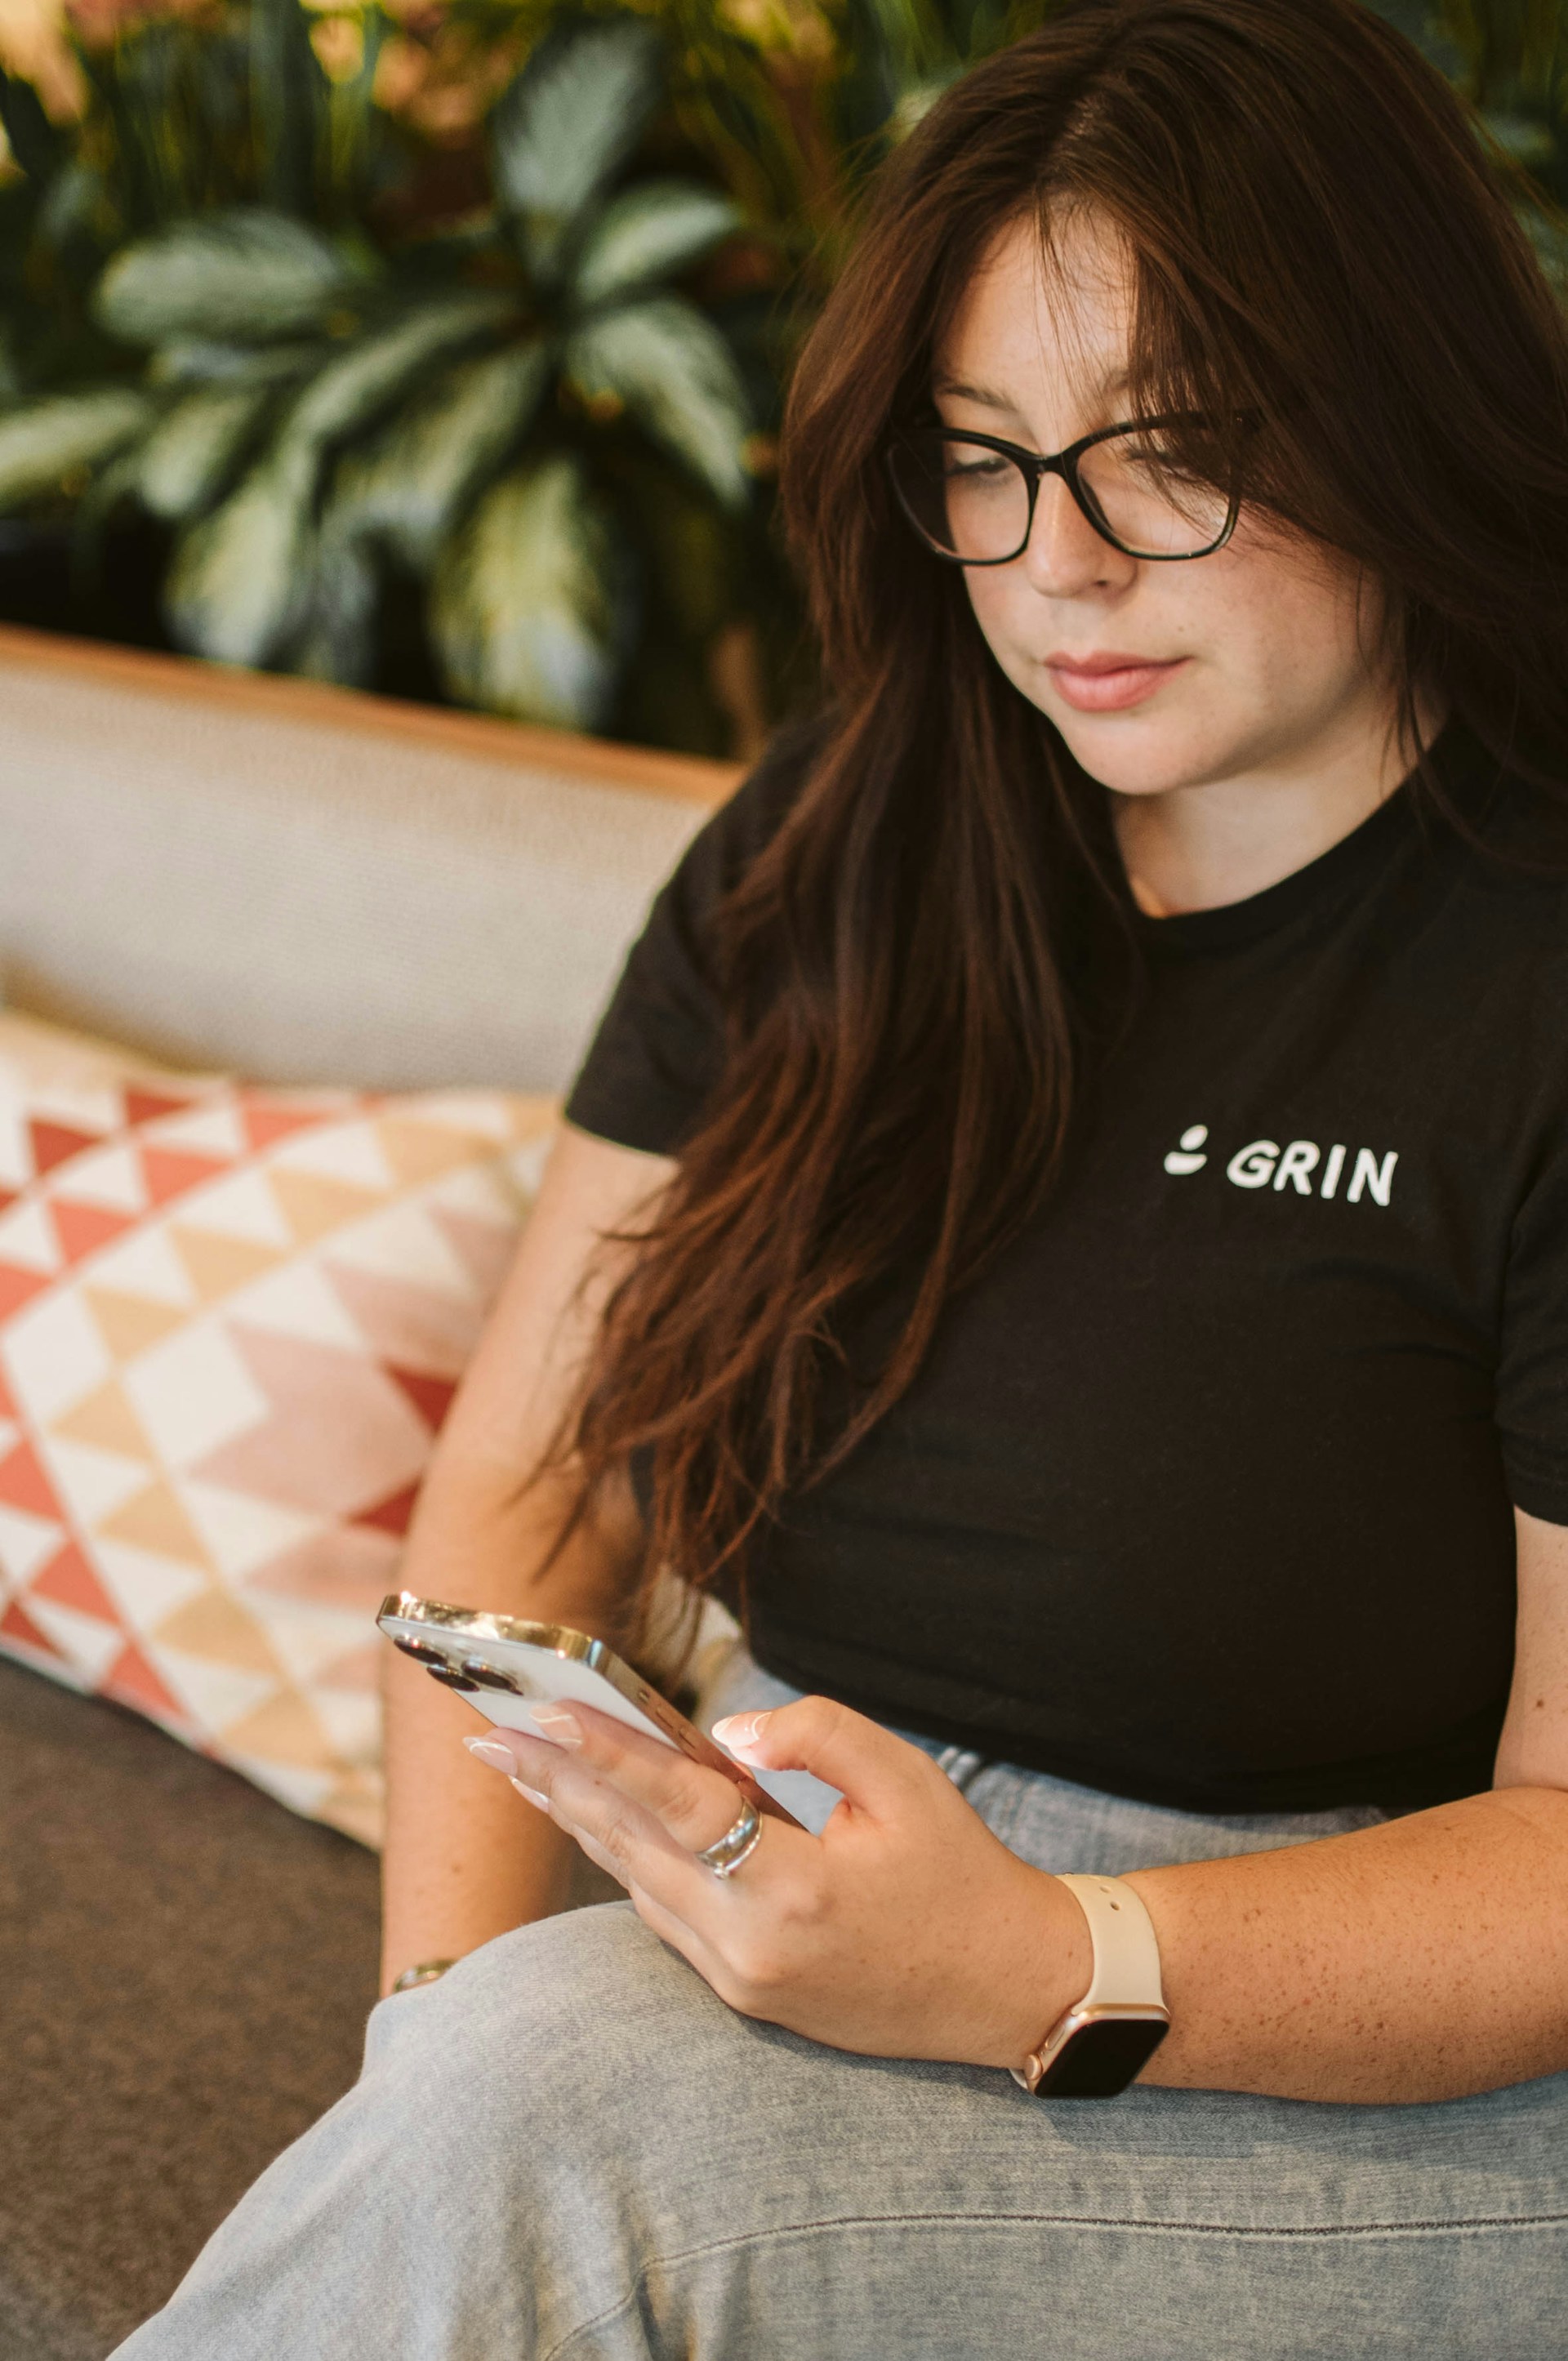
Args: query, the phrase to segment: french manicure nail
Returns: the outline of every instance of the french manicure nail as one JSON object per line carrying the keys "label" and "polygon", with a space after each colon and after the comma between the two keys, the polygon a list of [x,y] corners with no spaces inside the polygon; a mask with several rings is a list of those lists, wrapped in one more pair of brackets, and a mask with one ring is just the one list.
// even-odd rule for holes
{"label": "french manicure nail", "polygon": [[764,1711],[723,1717],[712,1725],[712,1736],[732,1752],[737,1752],[756,1742],[762,1733],[762,1725],[768,1718]]}
{"label": "french manicure nail", "polygon": [[509,1782],[516,1791],[539,1809],[548,1812],[549,1808],[549,1799],[547,1795],[528,1786],[519,1778],[512,1776]]}
{"label": "french manicure nail", "polygon": [[510,1776],[517,1769],[516,1757],[503,1741],[485,1737],[465,1737],[463,1744],[477,1761]]}
{"label": "french manicure nail", "polygon": [[553,1702],[531,1708],[531,1717],[536,1728],[554,1743],[566,1748],[579,1748],[583,1741],[582,1727],[576,1716],[568,1708]]}

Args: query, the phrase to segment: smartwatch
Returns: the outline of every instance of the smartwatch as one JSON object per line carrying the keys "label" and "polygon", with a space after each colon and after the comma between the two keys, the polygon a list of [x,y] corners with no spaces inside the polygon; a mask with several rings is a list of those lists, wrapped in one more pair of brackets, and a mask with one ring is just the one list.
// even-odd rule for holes
{"label": "smartwatch", "polygon": [[1058,1881],[1072,1891],[1089,1923],[1094,1967],[1087,1993],[1055,2024],[1014,2079],[1032,2094],[1052,2098],[1105,2098],[1120,2094],[1132,2083],[1164,2038],[1171,2022],[1163,1997],[1157,1941],[1147,1909],[1135,1890],[1117,1877],[1066,1873]]}

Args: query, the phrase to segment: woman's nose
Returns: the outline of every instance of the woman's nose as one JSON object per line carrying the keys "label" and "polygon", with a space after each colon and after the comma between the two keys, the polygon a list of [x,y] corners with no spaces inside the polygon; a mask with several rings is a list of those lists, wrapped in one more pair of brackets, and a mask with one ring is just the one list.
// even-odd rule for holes
{"label": "woman's nose", "polygon": [[1123,588],[1135,572],[1138,561],[1116,550],[1091,525],[1061,477],[1045,477],[1039,486],[1029,539],[1021,558],[1027,580],[1043,595],[1056,597],[1077,595],[1097,588]]}

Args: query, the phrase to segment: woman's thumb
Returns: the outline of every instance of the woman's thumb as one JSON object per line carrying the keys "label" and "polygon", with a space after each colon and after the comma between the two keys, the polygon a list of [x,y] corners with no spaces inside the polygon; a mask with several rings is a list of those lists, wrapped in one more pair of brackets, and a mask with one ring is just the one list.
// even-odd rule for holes
{"label": "woman's thumb", "polygon": [[732,1715],[714,1724],[712,1735],[734,1758],[749,1766],[782,1771],[805,1770],[839,1792],[851,1805],[880,1817],[908,1794],[908,1746],[870,1719],[823,1697],[806,1697],[780,1708]]}

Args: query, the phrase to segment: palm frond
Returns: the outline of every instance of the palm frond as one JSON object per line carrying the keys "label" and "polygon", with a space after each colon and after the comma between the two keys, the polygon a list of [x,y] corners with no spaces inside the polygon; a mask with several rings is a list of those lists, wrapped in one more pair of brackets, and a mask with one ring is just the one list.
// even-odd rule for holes
{"label": "palm frond", "polygon": [[465,700],[519,718],[575,730],[603,727],[611,709],[625,637],[625,596],[609,522],[576,455],[560,453],[518,465],[488,492],[446,552],[434,579],[431,613],[434,638],[448,684]]}
{"label": "palm frond", "polygon": [[692,304],[668,295],[625,306],[591,321],[571,335],[564,365],[590,406],[622,403],[664,447],[693,470],[725,505],[738,510],[746,504],[751,489],[743,454],[752,425],[750,402],[733,355],[721,335]]}

